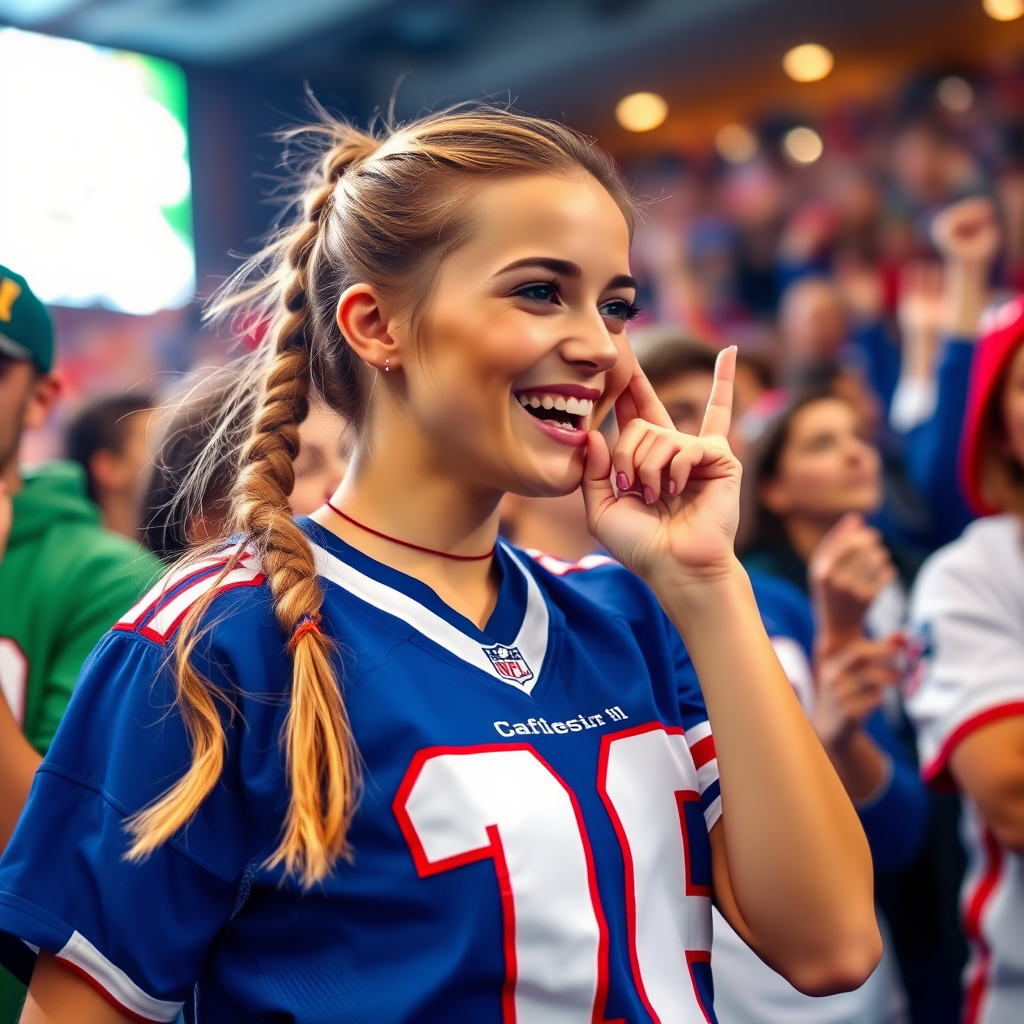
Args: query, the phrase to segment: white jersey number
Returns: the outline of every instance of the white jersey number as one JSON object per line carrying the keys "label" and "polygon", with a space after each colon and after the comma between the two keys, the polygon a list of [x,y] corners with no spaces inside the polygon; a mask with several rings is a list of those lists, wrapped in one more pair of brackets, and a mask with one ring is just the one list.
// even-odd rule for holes
{"label": "white jersey number", "polygon": [[[493,860],[503,907],[506,975],[503,999],[504,1024],[595,1024],[603,1020],[608,981],[608,933],[600,901],[590,844],[577,800],[566,784],[530,745],[436,748],[417,754],[393,804],[421,878],[483,859]],[[703,828],[695,765],[682,732],[655,724],[604,737],[597,787],[617,833],[625,862],[631,963],[638,992],[653,1020],[662,1024],[704,1024],[711,1018],[698,993],[692,964],[708,961],[711,944],[710,889],[691,882],[686,804],[694,805]]]}

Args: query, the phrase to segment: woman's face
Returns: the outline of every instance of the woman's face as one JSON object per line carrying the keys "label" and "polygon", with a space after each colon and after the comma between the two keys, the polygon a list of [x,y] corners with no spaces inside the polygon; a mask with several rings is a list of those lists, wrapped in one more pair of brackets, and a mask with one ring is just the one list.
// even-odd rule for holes
{"label": "woman's face", "polygon": [[574,180],[548,176],[511,177],[492,183],[472,195],[466,211],[474,228],[471,238],[442,261],[432,293],[414,336],[407,339],[402,352],[402,385],[407,414],[424,459],[478,489],[550,496],[569,493],[581,483],[588,429],[599,424],[631,377],[632,361],[625,330],[636,288],[629,272],[629,234],[624,216],[610,195],[592,178],[582,175]]}
{"label": "woman's face", "polygon": [[804,406],[793,416],[788,437],[780,456],[776,478],[762,483],[759,496],[765,507],[784,518],[791,515],[830,523],[851,510],[867,514],[876,510],[881,502],[881,483],[880,460],[877,450],[861,433],[855,411],[843,400],[828,398]]}
{"label": "woman's face", "polygon": [[1011,362],[1002,394],[1002,406],[1001,411],[1009,449],[1020,464],[1024,466],[1024,345],[1018,351]]}

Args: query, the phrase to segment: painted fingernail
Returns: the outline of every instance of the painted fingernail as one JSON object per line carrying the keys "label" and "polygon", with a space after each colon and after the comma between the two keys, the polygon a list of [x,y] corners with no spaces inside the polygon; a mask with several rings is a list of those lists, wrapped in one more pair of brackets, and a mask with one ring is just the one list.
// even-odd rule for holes
{"label": "painted fingernail", "polygon": [[674,480],[670,480],[668,486],[668,490],[671,495],[676,495],[676,484]]}
{"label": "painted fingernail", "polygon": [[650,487],[645,485],[643,488],[644,501],[649,505],[655,502],[655,495],[653,489]]}
{"label": "painted fingernail", "polygon": [[618,472],[616,478],[616,487],[621,494],[629,490],[629,482],[626,476],[623,472]]}

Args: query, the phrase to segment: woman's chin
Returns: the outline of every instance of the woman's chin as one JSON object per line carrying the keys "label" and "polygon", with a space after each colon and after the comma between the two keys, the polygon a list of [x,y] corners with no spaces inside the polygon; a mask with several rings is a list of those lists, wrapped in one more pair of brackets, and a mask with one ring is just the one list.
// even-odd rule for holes
{"label": "woman's chin", "polygon": [[514,493],[528,497],[562,497],[576,491],[580,486],[583,476],[583,465],[575,460],[570,464],[558,469],[549,466],[532,473],[519,475],[516,486],[508,488]]}

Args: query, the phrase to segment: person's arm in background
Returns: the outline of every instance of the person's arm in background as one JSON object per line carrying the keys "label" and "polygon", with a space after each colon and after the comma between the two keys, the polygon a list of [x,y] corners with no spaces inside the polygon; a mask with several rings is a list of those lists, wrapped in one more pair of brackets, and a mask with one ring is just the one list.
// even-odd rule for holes
{"label": "person's arm in background", "polygon": [[1024,712],[997,719],[974,730],[960,741],[950,757],[950,769],[960,788],[973,800],[985,822],[1001,845],[1020,856],[1024,856]]}
{"label": "person's arm in background", "polygon": [[837,257],[834,268],[835,281],[841,293],[851,324],[846,354],[851,354],[887,413],[890,407],[899,377],[900,349],[886,322],[884,305],[884,284],[881,272],[877,266],[854,258]]}
{"label": "person's arm in background", "polygon": [[[24,737],[6,701],[0,691],[0,854],[5,849],[26,801],[34,774],[41,758]],[[12,521],[12,502],[4,483],[0,480],[0,565],[4,555]]]}
{"label": "person's arm in background", "polygon": [[945,309],[942,265],[936,262],[917,261],[905,265],[900,276],[897,315],[901,341],[901,362],[899,379],[889,413],[890,425],[898,434],[905,434],[934,417],[937,398],[936,362],[942,334]]}
{"label": "person's arm in background", "polygon": [[989,297],[989,278],[1000,244],[1000,232],[992,202],[985,197],[973,197],[951,205],[936,217],[931,232],[944,261],[944,277],[941,328],[942,341],[935,385],[935,403],[933,415],[905,432],[904,457],[908,477],[935,516],[932,540],[938,546],[955,538],[972,518],[959,491],[956,455],[967,397],[968,371],[983,312]]}
{"label": "person's arm in background", "polygon": [[989,556],[954,546],[933,557],[919,576],[911,597],[911,621],[916,637],[917,661],[911,667],[905,687],[908,708],[916,728],[925,780],[936,787],[952,781],[976,806],[982,820],[1000,846],[1024,856],[1024,628],[999,576],[1016,565],[1012,557],[1003,569]]}
{"label": "person's arm in background", "polygon": [[912,764],[889,729],[880,710],[885,688],[898,684],[902,677],[901,657],[904,644],[901,634],[878,640],[865,636],[863,622],[866,610],[877,593],[894,579],[895,571],[876,531],[866,527],[858,515],[843,518],[824,540],[810,560],[809,573],[816,625],[815,662],[817,698],[812,718],[813,726],[862,821],[876,867],[888,869],[904,866],[914,857],[923,837],[927,814],[927,793]]}

